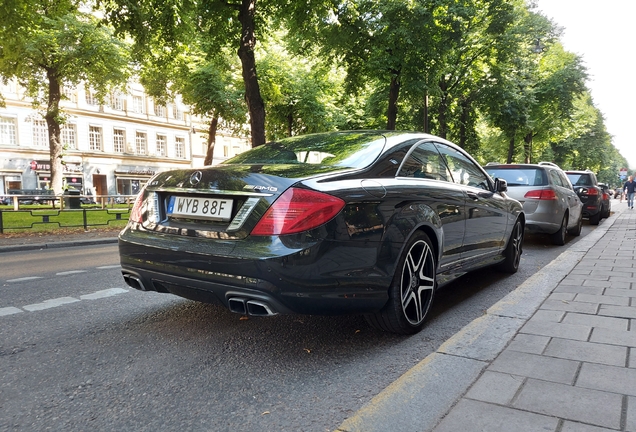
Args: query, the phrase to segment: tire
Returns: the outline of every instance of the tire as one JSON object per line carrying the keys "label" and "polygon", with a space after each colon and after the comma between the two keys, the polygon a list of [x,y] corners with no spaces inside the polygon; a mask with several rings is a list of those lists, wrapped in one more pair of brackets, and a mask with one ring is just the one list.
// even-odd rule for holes
{"label": "tire", "polygon": [[365,319],[371,326],[380,330],[403,335],[410,335],[419,332],[423,327],[435,294],[436,285],[436,259],[432,243],[428,236],[422,232],[418,232],[410,239],[398,264],[393,280],[389,289],[389,300],[382,310],[374,314],[365,315]]}
{"label": "tire", "polygon": [[601,217],[601,213],[599,210],[599,212],[589,217],[589,221],[591,225],[598,225],[600,221]]}
{"label": "tire", "polygon": [[609,218],[610,216],[610,210],[609,205],[607,208],[603,208],[602,215],[603,218]]}
{"label": "tire", "polygon": [[551,239],[553,244],[561,246],[566,244],[565,243],[567,231],[568,217],[567,213],[563,217],[561,225],[559,230],[551,235]]}
{"label": "tire", "polygon": [[580,236],[582,229],[582,215],[581,215],[578,220],[577,224],[574,228],[570,229],[568,229],[568,234],[572,235],[573,236]]}
{"label": "tire", "polygon": [[504,260],[499,265],[500,271],[507,273],[517,273],[522,253],[524,230],[521,222],[517,220],[512,230],[508,244],[503,254]]}

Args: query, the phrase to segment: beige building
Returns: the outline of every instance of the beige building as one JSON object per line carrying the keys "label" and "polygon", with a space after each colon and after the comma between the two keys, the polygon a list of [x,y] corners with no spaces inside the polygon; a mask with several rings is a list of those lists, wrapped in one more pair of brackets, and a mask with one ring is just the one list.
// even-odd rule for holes
{"label": "beige building", "polygon": [[[127,93],[113,93],[105,104],[100,104],[90,87],[65,88],[61,107],[68,117],[60,135],[66,148],[63,159],[65,169],[64,178],[67,185],[87,195],[135,195],[154,173],[172,169],[201,167],[205,158],[207,142],[207,124],[201,119],[191,115],[188,107],[178,99],[166,106],[154,103],[153,99],[145,94],[142,85],[132,83]],[[42,114],[33,108],[31,100],[25,96],[24,90],[13,81],[5,85],[0,84],[0,93],[5,99],[6,107],[0,107],[0,196],[9,194],[10,190],[28,190],[47,189],[50,181],[49,144],[47,126]],[[217,136],[213,164],[217,163],[250,148],[249,137],[237,137],[221,131]]]}

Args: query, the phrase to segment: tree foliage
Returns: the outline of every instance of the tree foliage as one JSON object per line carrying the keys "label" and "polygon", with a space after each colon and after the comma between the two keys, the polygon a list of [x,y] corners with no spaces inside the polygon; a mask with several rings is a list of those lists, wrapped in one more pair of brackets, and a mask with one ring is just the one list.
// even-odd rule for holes
{"label": "tree foliage", "polygon": [[[371,128],[429,130],[460,144],[482,161],[525,161],[552,160],[568,168],[590,168],[602,173],[625,161],[613,147],[602,118],[586,91],[586,72],[579,57],[564,50],[559,41],[560,29],[525,0],[257,0],[100,0],[108,20],[122,36],[132,36],[142,82],[150,94],[159,99],[181,93],[194,112],[210,119],[209,157],[219,120],[227,127],[238,127],[247,117],[254,147],[271,138],[325,130]],[[10,18],[1,24],[0,73],[6,76],[30,76],[34,81],[25,83],[33,95],[45,74],[27,68],[28,63],[20,61],[20,70],[12,65],[19,58],[34,58],[36,52],[65,54],[56,44],[80,38],[79,23],[89,24],[102,36],[103,46],[94,39],[91,47],[109,46],[107,27],[99,27],[70,0],[39,4],[39,0],[6,0],[0,7]],[[70,65],[68,81],[73,82],[75,71],[97,71],[102,78],[109,75],[107,54],[102,54],[101,69]],[[10,53],[6,41],[24,40],[22,48]],[[114,82],[96,77],[95,84]],[[602,149],[602,156],[594,157],[595,149]],[[66,29],[54,35],[53,28]],[[86,72],[80,79],[92,79]]]}
{"label": "tree foliage", "polygon": [[37,106],[43,108],[43,116],[47,123],[49,138],[51,173],[51,187],[57,194],[62,192],[62,180],[63,148],[60,138],[60,127],[66,120],[59,106],[62,95],[62,85],[74,86],[85,81],[97,92],[97,96],[103,99],[111,87],[125,84],[127,80],[129,59],[125,44],[114,37],[109,28],[99,23],[93,14],[82,11],[78,2],[63,0],[12,0],[3,4],[3,22],[0,26],[0,74],[5,78],[15,78],[27,91]]}

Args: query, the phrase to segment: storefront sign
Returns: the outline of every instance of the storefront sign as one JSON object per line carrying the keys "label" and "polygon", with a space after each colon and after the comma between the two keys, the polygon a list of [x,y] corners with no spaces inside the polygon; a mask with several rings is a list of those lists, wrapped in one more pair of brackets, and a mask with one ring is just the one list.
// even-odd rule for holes
{"label": "storefront sign", "polygon": [[119,171],[115,171],[115,175],[129,175],[148,176],[153,176],[156,172],[157,171],[149,170],[117,170]]}
{"label": "storefront sign", "polygon": [[[50,172],[50,161],[40,161],[34,160],[30,162],[30,166],[31,170],[36,171],[45,171]],[[77,163],[63,162],[63,168],[64,172],[75,173],[81,173],[83,170],[81,164]]]}

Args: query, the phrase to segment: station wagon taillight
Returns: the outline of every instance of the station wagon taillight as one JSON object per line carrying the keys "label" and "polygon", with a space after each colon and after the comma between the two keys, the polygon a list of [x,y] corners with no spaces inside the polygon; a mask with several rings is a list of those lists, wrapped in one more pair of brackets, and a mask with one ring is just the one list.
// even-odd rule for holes
{"label": "station wagon taillight", "polygon": [[250,235],[267,236],[291,234],[309,230],[324,224],[333,218],[345,205],[344,201],[339,198],[320,192],[297,188],[289,188],[270,207],[252,231]]}
{"label": "station wagon taillight", "polygon": [[554,190],[550,189],[542,189],[540,190],[532,190],[527,192],[524,196],[524,198],[532,199],[545,200],[556,200],[558,199]]}

